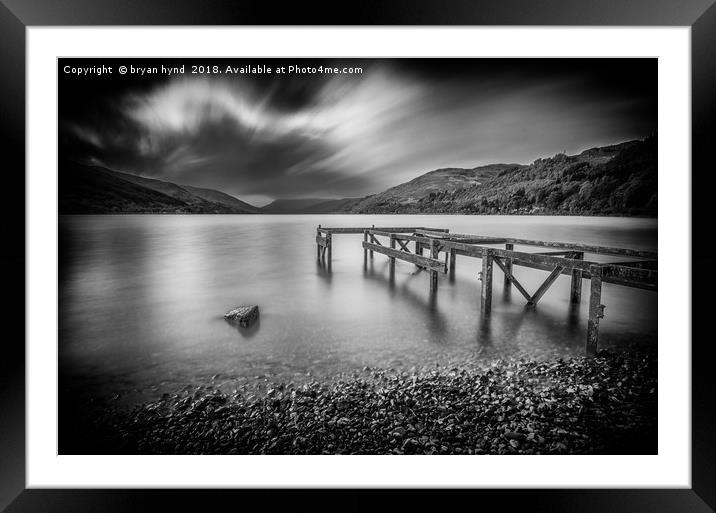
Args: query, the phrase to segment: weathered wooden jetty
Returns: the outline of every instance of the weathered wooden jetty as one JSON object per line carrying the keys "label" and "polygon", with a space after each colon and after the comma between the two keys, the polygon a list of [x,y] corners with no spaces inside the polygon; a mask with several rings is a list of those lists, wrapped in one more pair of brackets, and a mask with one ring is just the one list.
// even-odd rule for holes
{"label": "weathered wooden jetty", "polygon": [[[583,278],[590,280],[589,308],[586,341],[586,354],[591,356],[597,354],[599,322],[603,317],[605,307],[602,303],[602,282],[655,291],[657,290],[657,252],[572,243],[530,240],[513,238],[450,233],[448,229],[420,227],[380,227],[328,228],[318,225],[316,237],[317,259],[331,269],[333,236],[340,234],[363,234],[364,267],[376,252],[388,256],[390,273],[394,273],[396,259],[412,263],[429,273],[429,285],[431,293],[436,293],[438,285],[438,273],[445,273],[454,281],[457,255],[482,259],[481,283],[481,311],[483,315],[490,315],[492,303],[493,268],[496,264],[504,274],[504,286],[507,292],[513,284],[530,306],[535,306],[561,274],[571,275],[570,302],[576,304],[581,303]],[[516,265],[550,272],[534,293],[530,294],[512,273]],[[617,257],[625,260],[604,263],[586,259],[584,254]],[[515,245],[548,249],[540,252],[515,251]],[[414,243],[413,252],[409,247],[410,242]]]}

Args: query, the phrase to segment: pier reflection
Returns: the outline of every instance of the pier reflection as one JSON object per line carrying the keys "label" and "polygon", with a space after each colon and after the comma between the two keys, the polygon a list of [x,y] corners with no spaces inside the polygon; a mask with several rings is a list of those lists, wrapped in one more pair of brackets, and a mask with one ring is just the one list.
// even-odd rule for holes
{"label": "pier reflection", "polygon": [[447,330],[447,321],[445,316],[438,307],[437,292],[426,292],[422,294],[416,292],[412,287],[414,279],[425,278],[418,273],[408,274],[403,282],[397,285],[395,273],[390,273],[387,264],[377,269],[371,262],[363,274],[367,280],[380,283],[382,287],[387,288],[391,297],[410,307],[415,315],[426,319],[428,328],[432,335],[432,340],[443,340]]}

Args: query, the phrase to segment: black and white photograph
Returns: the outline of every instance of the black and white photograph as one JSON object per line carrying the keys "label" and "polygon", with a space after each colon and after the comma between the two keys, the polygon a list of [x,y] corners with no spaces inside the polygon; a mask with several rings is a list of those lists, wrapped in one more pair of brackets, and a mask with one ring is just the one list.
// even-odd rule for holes
{"label": "black and white photograph", "polygon": [[658,455],[658,122],[658,58],[75,58],[57,59],[58,109],[58,450],[60,455],[548,455]]}

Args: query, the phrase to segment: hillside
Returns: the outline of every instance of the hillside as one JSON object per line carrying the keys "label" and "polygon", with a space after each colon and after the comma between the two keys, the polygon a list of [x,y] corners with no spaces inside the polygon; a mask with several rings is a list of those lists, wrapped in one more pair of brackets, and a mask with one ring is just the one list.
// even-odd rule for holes
{"label": "hillside", "polygon": [[261,208],[261,211],[268,214],[314,214],[337,213],[349,213],[362,198],[327,199],[323,198],[309,198],[307,199],[279,199]]}
{"label": "hillside", "polygon": [[181,186],[176,184],[113,171],[99,166],[86,165],[75,162],[65,161],[60,164],[59,197],[59,214],[104,214],[127,213],[220,213],[224,214],[245,213],[256,213],[258,209],[218,191]]}
{"label": "hillside", "polygon": [[450,213],[469,214],[649,215],[657,216],[657,136],[652,136],[644,140],[588,149],[576,155],[559,154],[549,158],[541,158],[528,165],[510,164],[495,164],[468,169],[446,168],[435,170],[374,195],[361,198],[329,199],[325,198],[279,199],[259,209],[223,192],[152,179],[72,162],[64,162],[60,167],[60,214],[158,213],[215,213],[320,214],[343,213],[370,214]]}
{"label": "hillside", "polygon": [[521,168],[516,164],[493,164],[470,169],[456,168],[445,168],[432,171],[419,176],[411,181],[398,185],[378,194],[368,197],[353,207],[353,211],[357,213],[391,213],[397,208],[403,208],[410,209],[432,194],[455,191],[461,189],[478,186],[489,181],[499,174],[508,171]]}
{"label": "hillside", "polygon": [[[502,170],[485,173],[479,183],[456,186],[456,180],[448,180],[457,174],[471,176],[468,170],[437,170],[386,191],[358,204],[351,212],[356,213],[449,213],[472,214],[552,214],[575,215],[636,215],[657,216],[657,137],[653,136],[642,141],[632,141],[616,145],[590,149],[573,156],[559,154],[551,158],[539,159],[527,166],[503,165]],[[434,178],[448,178],[447,184]],[[429,187],[421,187],[420,183],[428,183]]]}
{"label": "hillside", "polygon": [[259,208],[238,199],[225,193],[216,190],[183,185],[181,187],[193,194],[207,201],[224,205],[233,208],[243,210],[247,213],[258,213],[262,212]]}

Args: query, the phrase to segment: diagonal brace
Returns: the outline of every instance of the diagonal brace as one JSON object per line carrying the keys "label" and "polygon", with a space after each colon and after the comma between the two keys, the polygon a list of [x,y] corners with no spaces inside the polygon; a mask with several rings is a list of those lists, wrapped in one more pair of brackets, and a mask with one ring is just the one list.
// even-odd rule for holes
{"label": "diagonal brace", "polygon": [[409,241],[404,241],[400,239],[396,238],[393,240],[396,240],[400,246],[401,250],[408,252],[410,252],[408,245]]}
{"label": "diagonal brace", "polygon": [[554,282],[561,274],[564,268],[563,266],[556,266],[554,269],[543,283],[537,290],[534,295],[530,295],[517,280],[509,269],[504,264],[499,257],[494,257],[494,260],[509,280],[527,300],[528,305],[535,305],[547,291]]}
{"label": "diagonal brace", "polygon": [[538,289],[532,297],[529,303],[536,304],[547,291],[554,282],[561,274],[564,268],[563,266],[556,266],[554,269],[543,283]]}
{"label": "diagonal brace", "polygon": [[524,288],[517,280],[513,275],[511,271],[507,268],[501,260],[501,257],[494,257],[493,260],[500,268],[511,283],[515,285],[518,290],[525,298],[531,304],[532,298],[528,292]]}

